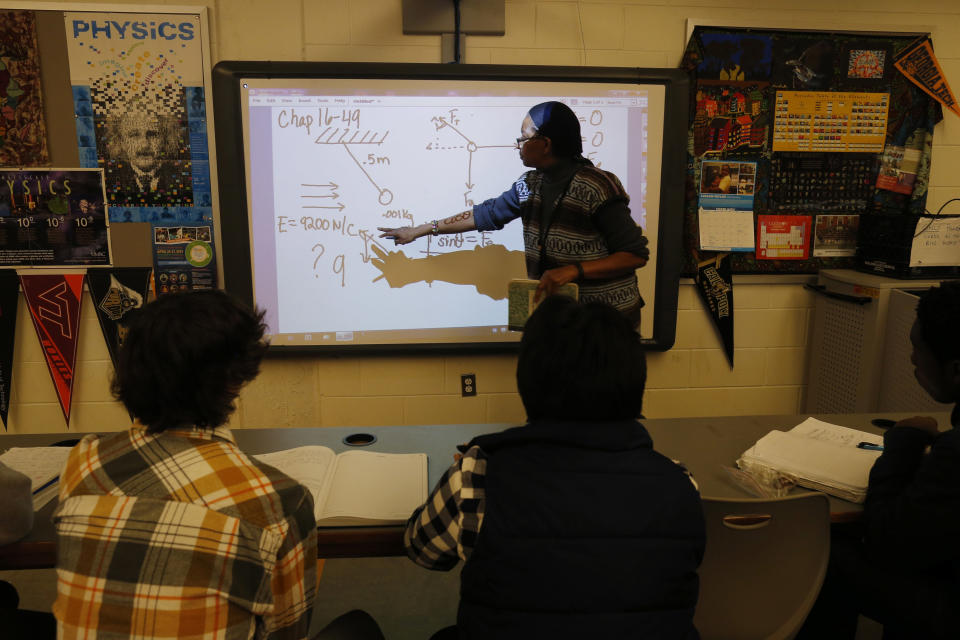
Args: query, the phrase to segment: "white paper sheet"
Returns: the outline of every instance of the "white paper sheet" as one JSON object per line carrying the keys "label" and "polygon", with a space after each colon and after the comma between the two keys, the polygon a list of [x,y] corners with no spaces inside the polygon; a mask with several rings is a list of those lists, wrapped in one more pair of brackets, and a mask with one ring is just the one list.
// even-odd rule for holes
{"label": "white paper sheet", "polygon": [[960,216],[950,218],[920,218],[917,223],[911,250],[909,266],[953,266],[960,265]]}
{"label": "white paper sheet", "polygon": [[700,208],[699,214],[700,249],[708,251],[731,251],[748,252],[754,250],[754,225],[753,211],[715,210],[707,210]]}

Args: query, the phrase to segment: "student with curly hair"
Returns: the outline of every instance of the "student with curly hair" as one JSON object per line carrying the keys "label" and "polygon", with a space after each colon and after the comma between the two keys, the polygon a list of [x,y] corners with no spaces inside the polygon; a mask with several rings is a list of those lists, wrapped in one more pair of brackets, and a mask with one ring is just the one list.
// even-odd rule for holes
{"label": "student with curly hair", "polygon": [[283,473],[242,453],[226,425],[242,386],[256,378],[265,349],[263,317],[219,290],[168,294],[129,314],[128,332],[120,351],[112,391],[136,420],[128,430],[107,436],[88,435],[73,449],[61,476],[60,503],[56,511],[58,597],[53,607],[60,638],[303,638],[307,636],[316,587],[317,545],[313,501],[309,491]]}

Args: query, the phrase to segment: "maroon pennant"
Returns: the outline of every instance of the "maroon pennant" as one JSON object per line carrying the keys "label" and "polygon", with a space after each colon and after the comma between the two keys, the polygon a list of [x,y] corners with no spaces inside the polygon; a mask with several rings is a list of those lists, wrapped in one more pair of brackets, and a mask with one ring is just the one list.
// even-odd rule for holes
{"label": "maroon pennant", "polygon": [[84,274],[28,275],[22,274],[21,284],[28,307],[68,426],[70,413],[78,339],[81,302]]}

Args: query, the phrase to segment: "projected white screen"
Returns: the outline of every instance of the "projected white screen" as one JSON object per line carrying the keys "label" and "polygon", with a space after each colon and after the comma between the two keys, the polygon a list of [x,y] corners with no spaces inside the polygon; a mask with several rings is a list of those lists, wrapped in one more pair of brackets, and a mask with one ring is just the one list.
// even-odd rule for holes
{"label": "projected white screen", "polygon": [[505,191],[525,170],[515,145],[526,110],[540,102],[560,99],[580,117],[585,155],[602,168],[616,173],[630,194],[632,215],[650,240],[651,264],[637,272],[646,302],[641,334],[648,336],[652,327],[664,90],[660,85],[466,81],[303,79],[242,80],[243,112],[255,303],[264,309],[273,343],[290,345],[478,342],[518,340],[520,335],[507,330],[506,290],[509,279],[526,277],[520,219],[498,231],[424,237],[400,247],[378,237],[377,227],[418,224],[448,217]]}

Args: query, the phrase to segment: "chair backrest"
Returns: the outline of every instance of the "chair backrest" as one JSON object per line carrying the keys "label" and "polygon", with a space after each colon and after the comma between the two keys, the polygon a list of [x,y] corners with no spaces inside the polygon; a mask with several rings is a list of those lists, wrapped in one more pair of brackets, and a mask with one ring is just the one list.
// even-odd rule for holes
{"label": "chair backrest", "polygon": [[815,601],[825,576],[830,546],[830,524],[829,501],[826,495],[812,492],[775,499],[734,499],[706,498],[702,500],[706,523],[706,550],[700,569],[700,594],[694,622],[704,640],[751,640],[756,639],[787,640],[795,636]]}

